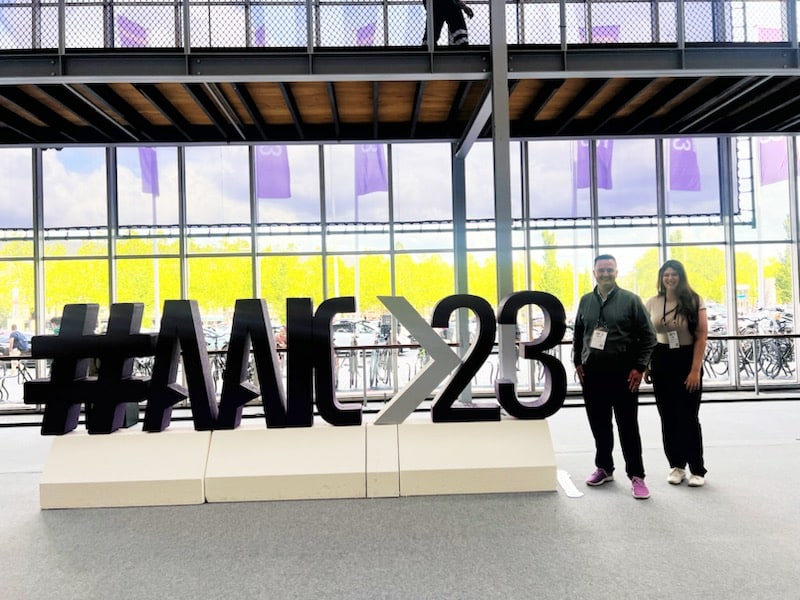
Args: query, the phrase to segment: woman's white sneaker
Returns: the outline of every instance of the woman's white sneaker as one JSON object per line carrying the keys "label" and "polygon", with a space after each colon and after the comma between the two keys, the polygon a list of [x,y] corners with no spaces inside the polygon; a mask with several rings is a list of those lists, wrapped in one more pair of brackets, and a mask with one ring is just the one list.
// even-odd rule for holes
{"label": "woman's white sneaker", "polygon": [[705,481],[703,476],[691,474],[688,480],[688,485],[691,487],[700,487],[704,485]]}
{"label": "woman's white sneaker", "polygon": [[679,468],[672,468],[668,476],[667,480],[671,485],[677,485],[681,483],[685,478],[685,469]]}

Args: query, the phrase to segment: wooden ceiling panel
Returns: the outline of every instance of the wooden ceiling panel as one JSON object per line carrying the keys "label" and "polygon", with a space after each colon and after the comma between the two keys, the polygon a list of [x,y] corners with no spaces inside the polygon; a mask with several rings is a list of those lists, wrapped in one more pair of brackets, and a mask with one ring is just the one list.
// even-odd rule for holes
{"label": "wooden ceiling panel", "polygon": [[616,116],[619,118],[625,118],[630,116],[654,98],[658,96],[661,91],[676,79],[668,77],[666,78],[656,78],[635,98],[629,102],[618,111]]}
{"label": "wooden ceiling panel", "polygon": [[407,81],[401,82],[381,82],[379,85],[379,119],[382,122],[393,123],[403,123],[408,122],[412,115],[417,86],[417,82]]}
{"label": "wooden ceiling panel", "polygon": [[37,86],[24,85],[20,87],[20,90],[27,94],[32,98],[41,103],[49,109],[58,114],[67,121],[78,126],[86,126],[86,121],[78,115],[66,108],[60,103],[47,94]]}
{"label": "wooden ceiling panel", "polygon": [[45,127],[46,123],[40,119],[35,115],[14,103],[3,98],[0,90],[0,107],[4,108],[16,115],[40,127]]}
{"label": "wooden ceiling panel", "polygon": [[457,81],[431,81],[426,87],[422,103],[422,111],[419,119],[421,123],[433,123],[446,121],[451,111],[452,104],[459,87]]}
{"label": "wooden ceiling panel", "polygon": [[86,87],[82,85],[75,85],[72,89],[83,98],[85,102],[89,103],[95,107],[99,111],[106,115],[110,119],[122,125],[126,125],[126,120],[123,115],[121,115],[109,107],[101,101],[98,101]]}
{"label": "wooden ceiling panel", "polygon": [[617,97],[617,96],[626,85],[628,80],[626,79],[610,79],[607,83],[586,105],[577,116],[580,119],[590,118],[594,116]]}
{"label": "wooden ceiling panel", "polygon": [[469,121],[474,111],[481,101],[488,83],[483,81],[475,81],[469,89],[462,107],[458,110],[456,118],[465,122]]}
{"label": "wooden ceiling panel", "polygon": [[149,122],[156,126],[167,126],[170,122],[164,115],[131,84],[125,83],[109,84],[109,87],[129,105],[138,114],[143,117]]}
{"label": "wooden ceiling panel", "polygon": [[550,101],[543,107],[536,120],[549,121],[555,121],[559,119],[563,112],[570,104],[570,103],[590,82],[586,79],[568,79],[564,83],[555,93]]}
{"label": "wooden ceiling panel", "polygon": [[551,79],[539,80],[525,80],[517,82],[509,100],[509,114],[512,121],[528,118],[535,114],[535,119],[541,119],[540,112],[545,109],[559,90],[562,84],[562,80]]}
{"label": "wooden ceiling panel", "polygon": [[240,97],[233,88],[232,83],[222,82],[218,87],[225,99],[234,111],[239,120],[246,125],[253,125],[253,120]]}
{"label": "wooden ceiling panel", "polygon": [[664,98],[664,102],[660,108],[654,113],[655,118],[669,113],[677,107],[691,98],[702,90],[707,86],[711,85],[719,78],[715,77],[707,77],[698,80],[681,93],[671,98]]}
{"label": "wooden ceiling panel", "polygon": [[523,80],[517,82],[515,87],[509,98],[509,116],[512,121],[521,118],[531,101],[536,97],[537,93],[542,86],[542,80]]}
{"label": "wooden ceiling panel", "polygon": [[167,84],[156,84],[156,87],[177,111],[181,113],[186,120],[193,125],[211,125],[212,121],[182,84],[172,83]]}
{"label": "wooden ceiling panel", "polygon": [[279,85],[271,82],[248,83],[246,87],[259,109],[261,115],[267,123],[274,125],[291,125],[293,121],[291,113],[285,101]]}
{"label": "wooden ceiling panel", "polygon": [[332,117],[331,106],[327,90],[327,85],[323,82],[301,82],[291,84],[292,93],[296,99],[300,98],[304,99],[299,104],[300,114],[303,121],[308,124],[326,124],[331,122]]}
{"label": "wooden ceiling panel", "polygon": [[334,87],[342,123],[370,123],[374,120],[373,101],[373,86],[371,81],[349,81],[347,82],[336,82]]}

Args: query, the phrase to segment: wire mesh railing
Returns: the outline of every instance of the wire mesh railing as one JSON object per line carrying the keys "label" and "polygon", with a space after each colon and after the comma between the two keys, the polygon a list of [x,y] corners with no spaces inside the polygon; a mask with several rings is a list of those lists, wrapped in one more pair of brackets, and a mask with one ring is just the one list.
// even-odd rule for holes
{"label": "wire mesh railing", "polygon": [[[190,1],[0,0],[0,50],[140,48],[177,49],[207,48],[304,49],[374,47],[431,49],[460,42],[481,46],[491,44],[490,0],[194,0]],[[777,43],[797,47],[797,8],[794,0],[505,0],[505,27],[507,44],[556,46],[618,44]],[[443,22],[436,44],[423,45],[429,11],[435,17],[433,25]],[[468,36],[454,35],[463,25]]]}

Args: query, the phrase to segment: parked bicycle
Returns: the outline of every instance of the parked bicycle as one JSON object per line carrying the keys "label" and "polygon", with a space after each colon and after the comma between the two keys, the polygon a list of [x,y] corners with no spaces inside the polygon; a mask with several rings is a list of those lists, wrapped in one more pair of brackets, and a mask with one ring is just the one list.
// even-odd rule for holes
{"label": "parked bicycle", "polygon": [[[794,338],[788,337],[792,332],[792,319],[784,313],[767,314],[762,311],[752,316],[740,317],[739,335],[752,337],[752,339],[739,339],[734,342],[736,346],[736,357],[739,373],[746,378],[753,378],[760,374],[769,379],[793,377],[795,373]],[[707,377],[718,377],[727,374],[729,369],[729,361],[728,350],[730,341],[722,339],[713,339],[714,335],[726,335],[723,329],[712,330],[706,348],[704,359],[704,371]]]}

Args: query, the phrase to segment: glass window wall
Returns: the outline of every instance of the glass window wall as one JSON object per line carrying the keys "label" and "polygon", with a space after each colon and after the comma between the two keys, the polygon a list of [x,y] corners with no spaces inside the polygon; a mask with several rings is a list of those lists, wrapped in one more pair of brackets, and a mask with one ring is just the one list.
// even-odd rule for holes
{"label": "glass window wall", "polygon": [[43,191],[44,209],[43,217],[44,227],[48,229],[61,229],[105,227],[107,223],[107,193],[106,152],[101,148],[66,148],[62,149],[48,149],[42,152]]}
{"label": "glass window wall", "polygon": [[226,147],[188,147],[185,151],[186,203],[186,218],[188,226],[203,225],[249,224],[251,220],[250,212],[249,156],[247,147],[224,146]]}
{"label": "glass window wall", "polygon": [[[437,301],[454,292],[457,265],[465,265],[469,291],[497,305],[497,268],[491,144],[478,143],[466,161],[467,221],[454,223],[450,144],[146,148],[68,148],[61,150],[3,149],[0,172],[15,183],[0,190],[0,206],[7,216],[0,228],[0,273],[5,284],[0,292],[0,330],[14,323],[33,334],[54,331],[50,318],[59,316],[66,303],[97,302],[105,319],[111,301],[139,301],[145,304],[144,330],[156,329],[164,299],[197,299],[206,325],[225,333],[237,298],[265,297],[276,325],[284,322],[287,297],[311,297],[315,305],[332,296],[356,296],[358,310],[346,317],[380,325],[389,316],[377,295],[402,294],[428,319]],[[794,138],[542,141],[511,144],[513,289],[543,290],[560,298],[571,321],[580,296],[592,289],[592,259],[599,252],[613,253],[619,261],[619,284],[646,299],[655,293],[657,268],[666,257],[681,260],[708,307],[711,340],[704,372],[710,386],[797,385],[793,348],[777,360],[775,336],[793,335],[793,317],[798,305],[798,217]],[[535,336],[538,318],[534,308],[520,315],[521,338]],[[520,371],[521,392],[535,390],[539,380],[535,368]],[[37,173],[42,176],[42,214],[34,220]],[[454,234],[465,230],[467,249],[461,257],[454,249]],[[752,356],[741,335],[755,335],[759,340]],[[486,372],[477,386],[488,393],[492,373]],[[731,156],[731,165],[720,165],[720,156]],[[415,372],[410,363],[395,373]],[[42,290],[37,289],[37,269],[41,269]]]}
{"label": "glass window wall", "polygon": [[254,189],[257,206],[257,221],[262,224],[281,224],[320,223],[320,152],[318,146],[259,145],[253,147],[254,173]]}
{"label": "glass window wall", "polygon": [[117,207],[118,223],[121,228],[139,228],[153,226],[173,226],[179,224],[178,162],[176,148],[160,148],[143,147],[139,148],[120,148],[116,150],[117,182]]}

